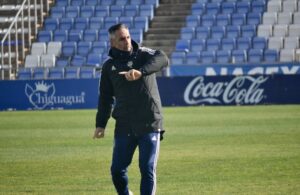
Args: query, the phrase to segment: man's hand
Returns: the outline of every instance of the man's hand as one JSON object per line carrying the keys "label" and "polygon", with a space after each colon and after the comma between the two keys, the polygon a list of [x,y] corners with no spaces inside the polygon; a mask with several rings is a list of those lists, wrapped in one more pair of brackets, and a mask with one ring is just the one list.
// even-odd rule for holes
{"label": "man's hand", "polygon": [[142,74],[141,72],[135,69],[132,69],[126,72],[126,71],[119,72],[120,75],[125,75],[125,77],[128,81],[132,81],[137,80],[141,78]]}
{"label": "man's hand", "polygon": [[97,127],[95,130],[94,134],[93,139],[98,138],[96,139],[103,138],[105,133],[105,129],[100,127]]}

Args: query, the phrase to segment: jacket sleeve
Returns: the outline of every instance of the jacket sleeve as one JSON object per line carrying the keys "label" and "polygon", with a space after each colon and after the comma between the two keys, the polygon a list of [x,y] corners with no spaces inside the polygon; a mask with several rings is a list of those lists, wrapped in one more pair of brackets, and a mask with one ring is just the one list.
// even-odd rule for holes
{"label": "jacket sleeve", "polygon": [[99,85],[99,91],[98,106],[98,110],[96,116],[96,127],[100,127],[105,128],[109,119],[111,115],[112,106],[113,102],[113,89],[112,84],[109,78],[108,74],[107,67],[103,66],[101,77]]}
{"label": "jacket sleeve", "polygon": [[163,51],[159,50],[155,50],[149,49],[147,47],[146,56],[147,60],[146,62],[140,69],[143,75],[149,75],[160,71],[164,68],[168,66],[169,66],[169,60],[167,56]]}

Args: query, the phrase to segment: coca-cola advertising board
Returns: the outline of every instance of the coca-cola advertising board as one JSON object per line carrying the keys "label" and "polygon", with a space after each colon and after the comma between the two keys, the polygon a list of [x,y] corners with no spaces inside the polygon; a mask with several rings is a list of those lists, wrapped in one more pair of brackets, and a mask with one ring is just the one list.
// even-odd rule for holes
{"label": "coca-cola advertising board", "polygon": [[300,76],[298,75],[289,76],[285,75],[262,76],[251,76],[214,76],[180,77],[176,77],[169,79],[164,79],[160,80],[159,85],[164,106],[185,106],[208,105],[246,105],[269,104],[300,104]]}

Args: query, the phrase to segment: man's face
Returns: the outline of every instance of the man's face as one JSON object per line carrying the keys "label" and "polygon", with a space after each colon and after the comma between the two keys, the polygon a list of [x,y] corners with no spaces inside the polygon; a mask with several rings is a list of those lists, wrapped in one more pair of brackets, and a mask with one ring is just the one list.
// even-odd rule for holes
{"label": "man's face", "polygon": [[114,37],[111,41],[111,46],[123,51],[131,51],[132,48],[131,39],[128,29],[124,28],[121,28],[115,32],[115,36]]}

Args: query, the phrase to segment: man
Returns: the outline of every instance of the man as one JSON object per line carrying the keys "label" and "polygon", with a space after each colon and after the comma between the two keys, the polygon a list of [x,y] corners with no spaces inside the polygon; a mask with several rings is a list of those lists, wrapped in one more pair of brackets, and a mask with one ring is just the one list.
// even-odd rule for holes
{"label": "man", "polygon": [[96,128],[94,134],[94,138],[100,138],[104,137],[106,124],[111,114],[112,105],[114,104],[112,116],[116,121],[114,136],[114,144],[111,171],[113,183],[119,195],[125,195],[132,194],[128,188],[128,184],[127,169],[131,162],[135,149],[139,147],[139,165],[141,176],[140,191],[141,195],[150,195],[155,194],[156,186],[156,169],[160,143],[163,132],[161,107],[161,103],[159,93],[157,86],[155,73],[168,66],[169,62],[167,56],[161,51],[138,46],[138,44],[132,40],[127,26],[123,24],[117,24],[109,28],[109,33],[111,48],[109,52],[108,58],[103,65],[100,83],[99,92],[98,111],[96,117]]}

